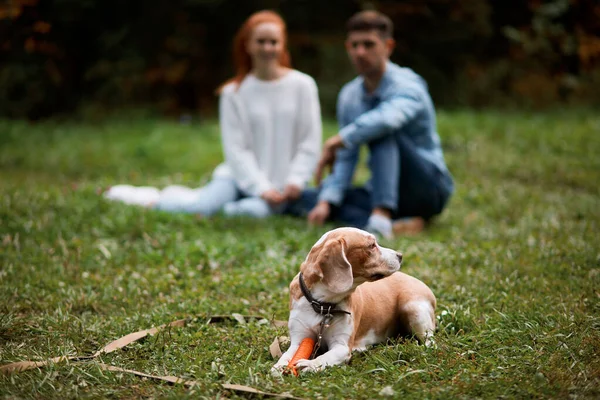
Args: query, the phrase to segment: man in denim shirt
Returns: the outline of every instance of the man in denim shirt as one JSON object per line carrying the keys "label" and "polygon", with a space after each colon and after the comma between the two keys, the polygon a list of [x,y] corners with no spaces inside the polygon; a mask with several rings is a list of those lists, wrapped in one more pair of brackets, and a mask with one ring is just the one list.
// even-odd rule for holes
{"label": "man in denim shirt", "polygon": [[[323,182],[320,190],[306,190],[294,213],[305,214],[308,210],[308,222],[321,226],[328,219],[359,227],[386,238],[392,238],[394,233],[422,231],[426,221],[442,211],[453,190],[453,181],[445,163],[436,127],[435,110],[425,81],[410,69],[401,67],[388,61],[395,44],[392,37],[393,25],[388,17],[376,11],[363,11],[353,16],[348,22],[346,47],[350,58],[359,76],[344,86],[338,96],[337,116],[341,131],[326,141],[315,177],[318,185],[326,167],[333,167],[332,172]],[[365,187],[350,187],[362,144],[367,144],[370,153],[369,164],[371,178]]]}

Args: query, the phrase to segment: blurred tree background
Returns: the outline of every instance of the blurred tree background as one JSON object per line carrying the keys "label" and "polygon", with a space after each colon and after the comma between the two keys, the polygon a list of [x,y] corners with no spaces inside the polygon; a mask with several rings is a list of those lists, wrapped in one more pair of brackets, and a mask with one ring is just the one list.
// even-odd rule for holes
{"label": "blurred tree background", "polygon": [[338,89],[354,75],[343,48],[345,22],[353,13],[365,8],[376,8],[390,16],[395,24],[398,45],[392,60],[418,71],[428,81],[434,101],[441,107],[550,107],[567,104],[600,104],[600,2],[593,0],[413,0],[409,1],[295,0],[11,0],[0,4],[0,116],[35,119],[87,110],[98,114],[129,107],[147,107],[169,115],[185,113],[213,115],[216,105],[215,89],[232,74],[231,47],[233,35],[247,16],[260,9],[278,10],[288,22],[292,60],[295,67],[313,76],[319,84],[324,113],[332,114]]}

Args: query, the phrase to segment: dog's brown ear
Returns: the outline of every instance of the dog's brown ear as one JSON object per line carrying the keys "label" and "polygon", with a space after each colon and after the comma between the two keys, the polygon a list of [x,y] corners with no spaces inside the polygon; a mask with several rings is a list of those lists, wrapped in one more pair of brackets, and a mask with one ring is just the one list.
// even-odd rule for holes
{"label": "dog's brown ear", "polygon": [[317,262],[323,273],[323,282],[327,285],[328,289],[335,293],[342,293],[349,290],[353,284],[353,280],[352,267],[345,254],[346,242],[342,239],[327,241],[319,254]]}

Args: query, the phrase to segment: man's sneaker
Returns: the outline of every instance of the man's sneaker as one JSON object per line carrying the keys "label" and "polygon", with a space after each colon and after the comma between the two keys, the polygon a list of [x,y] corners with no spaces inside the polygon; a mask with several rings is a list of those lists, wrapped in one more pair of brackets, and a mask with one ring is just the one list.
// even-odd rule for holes
{"label": "man's sneaker", "polygon": [[382,215],[378,214],[372,214],[369,218],[365,230],[373,234],[378,237],[381,237],[387,239],[394,239],[393,231],[392,220]]}

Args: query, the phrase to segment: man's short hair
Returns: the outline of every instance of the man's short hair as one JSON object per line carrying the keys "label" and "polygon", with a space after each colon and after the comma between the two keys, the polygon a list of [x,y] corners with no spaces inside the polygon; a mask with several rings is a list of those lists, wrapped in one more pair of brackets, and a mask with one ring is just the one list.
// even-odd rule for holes
{"label": "man's short hair", "polygon": [[354,14],[348,21],[346,26],[348,34],[355,31],[369,31],[374,30],[378,32],[382,38],[386,39],[388,38],[392,38],[393,34],[393,23],[389,17],[375,10],[366,10]]}

